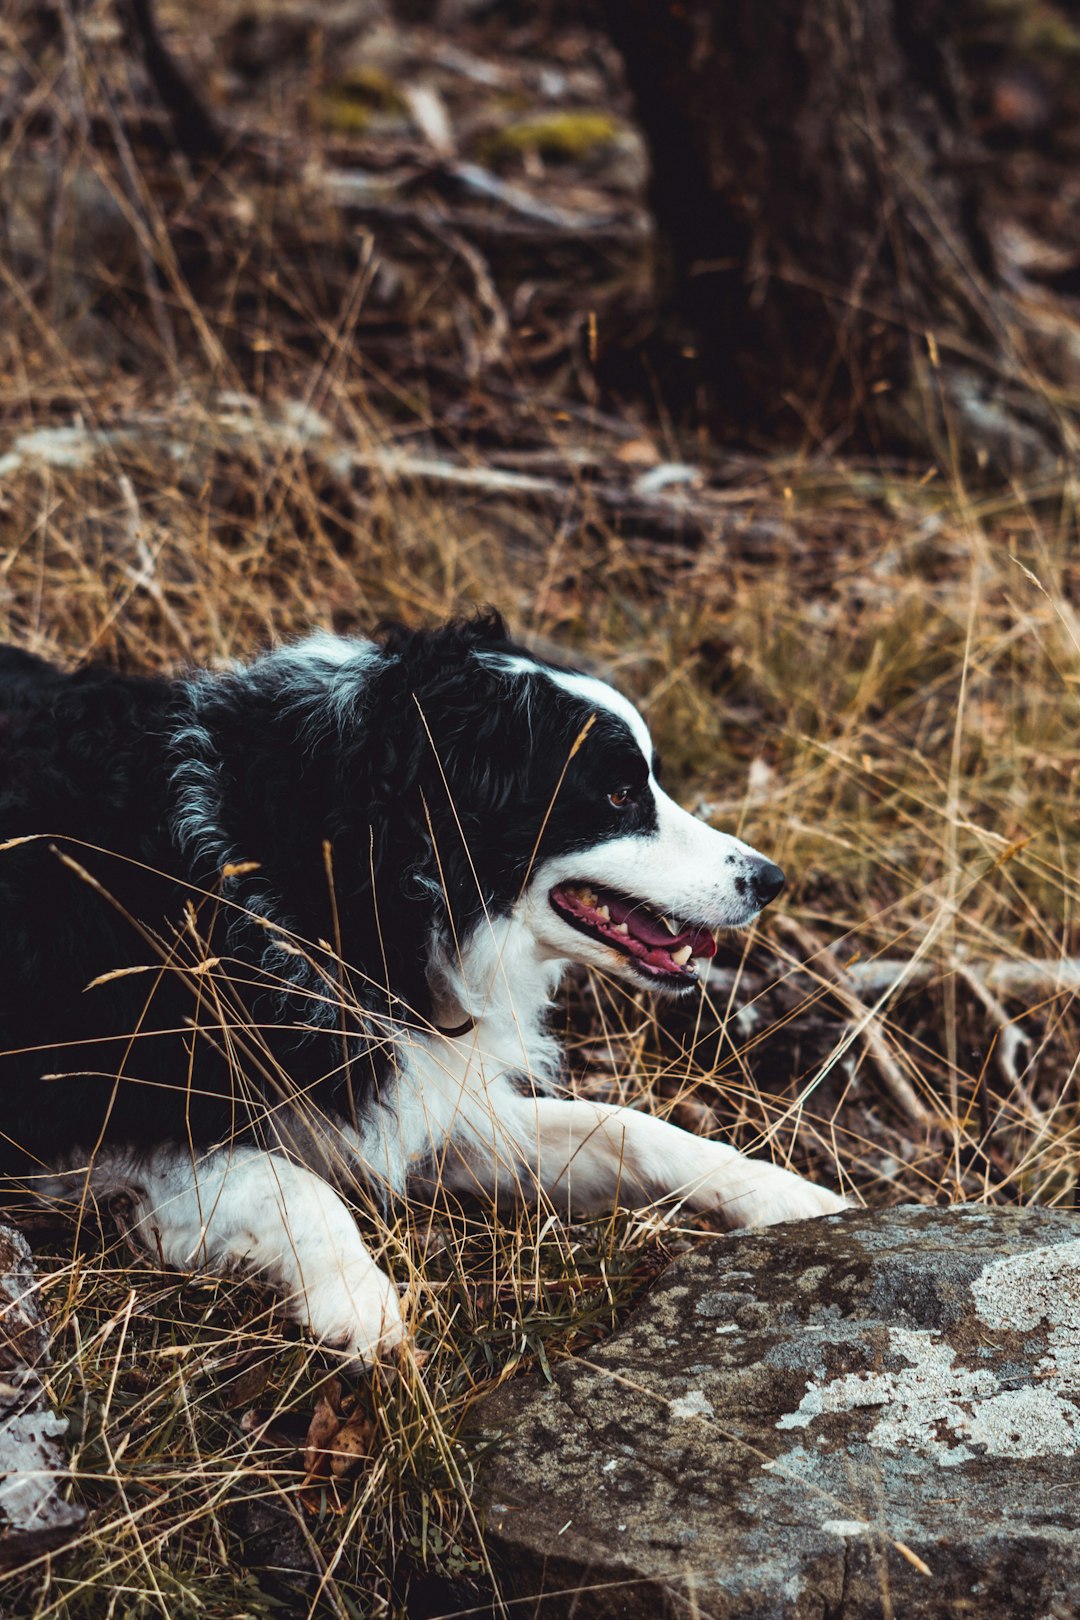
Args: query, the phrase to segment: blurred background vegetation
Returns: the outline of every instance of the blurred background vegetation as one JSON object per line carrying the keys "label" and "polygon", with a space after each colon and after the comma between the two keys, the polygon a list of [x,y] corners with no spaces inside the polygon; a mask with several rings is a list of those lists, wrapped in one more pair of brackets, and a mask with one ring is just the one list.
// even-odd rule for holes
{"label": "blurred background vegetation", "polygon": [[[0,633],[69,666],[89,657],[140,670],[227,660],[314,625],[367,633],[388,614],[419,624],[492,600],[534,644],[603,671],[643,705],[681,800],[774,856],[790,873],[784,905],[721,959],[700,1004],[673,1014],[600,979],[574,979],[560,1013],[577,1082],[836,1182],[873,1205],[909,1199],[1076,1203],[1080,640],[1076,435],[1080,349],[1080,11],[1035,0],[725,2],[300,0],[15,0],[0,22]],[[522,1367],[543,1367],[606,1331],[689,1231],[630,1216],[563,1232],[441,1206],[368,1229],[412,1297],[419,1353],[394,1384],[328,1385],[332,1365],[283,1334],[271,1299],[242,1284],[185,1284],[136,1262],[109,1219],[36,1232],[56,1355],[53,1390],[75,1433],[75,1492],[94,1512],[75,1552],[31,1567],[0,1598],[0,1613],[24,1616],[446,1615],[491,1604],[482,1534],[468,1508],[475,1398]],[[330,1477],[309,1437],[320,1399],[360,1436],[356,1477]]]}

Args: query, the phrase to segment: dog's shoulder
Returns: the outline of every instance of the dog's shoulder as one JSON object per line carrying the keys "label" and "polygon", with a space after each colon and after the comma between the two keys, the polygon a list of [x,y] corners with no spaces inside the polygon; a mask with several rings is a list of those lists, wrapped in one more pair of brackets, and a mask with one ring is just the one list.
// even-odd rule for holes
{"label": "dog's shoulder", "polygon": [[149,804],[164,775],[173,684],[162,677],[131,675],[92,663],[69,673],[18,647],[0,646],[0,837],[20,836],[28,833],[78,831],[89,837],[110,831],[105,817],[140,800]]}
{"label": "dog's shoulder", "polygon": [[44,659],[12,644],[0,643],[0,707],[18,702],[24,704],[46,690],[55,689],[64,679],[62,672]]}
{"label": "dog's shoulder", "polygon": [[31,714],[47,711],[58,718],[98,709],[103,713],[119,706],[160,707],[174,684],[160,676],[124,673],[100,663],[89,662],[69,672],[40,656],[15,645],[0,643],[0,712]]}

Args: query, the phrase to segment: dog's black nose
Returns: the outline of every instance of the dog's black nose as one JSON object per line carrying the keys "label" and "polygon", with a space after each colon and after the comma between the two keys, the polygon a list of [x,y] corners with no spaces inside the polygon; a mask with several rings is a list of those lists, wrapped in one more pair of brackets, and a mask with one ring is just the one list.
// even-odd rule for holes
{"label": "dog's black nose", "polygon": [[766,905],[776,898],[784,888],[786,880],[783,870],[777,864],[763,860],[755,869],[752,880],[756,895],[762,906]]}

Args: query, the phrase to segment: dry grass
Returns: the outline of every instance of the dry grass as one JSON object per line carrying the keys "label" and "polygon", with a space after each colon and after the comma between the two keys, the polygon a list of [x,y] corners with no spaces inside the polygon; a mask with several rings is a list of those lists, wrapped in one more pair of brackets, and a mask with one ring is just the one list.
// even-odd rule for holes
{"label": "dry grass", "polygon": [[[781,906],[800,935],[771,920],[728,963],[735,975],[687,1017],[658,1022],[653,1005],[611,983],[574,981],[563,1018],[582,1087],[638,1103],[848,1186],[870,1203],[968,1199],[1075,1204],[1079,1146],[1076,997],[1052,982],[986,1001],[972,968],[1075,956],[1080,835],[1080,633],[1074,484],[971,493],[955,471],[763,461],[731,490],[730,517],[700,544],[671,545],[591,516],[585,473],[575,515],[344,473],[333,452],[439,435],[476,455],[452,410],[362,341],[378,255],[346,253],[335,221],[312,217],[297,183],[227,178],[206,193],[177,165],[160,191],[99,150],[75,119],[59,170],[61,199],[99,179],[130,220],[134,255],[120,270],[63,259],[72,237],[54,228],[48,249],[0,270],[3,455],[24,434],[80,424],[82,465],[62,465],[69,443],[54,438],[0,477],[0,635],[69,664],[89,656],[144,670],[232,658],[315,625],[367,632],[388,614],[421,624],[493,600],[521,634],[602,667],[643,705],[678,796],[781,861],[792,881]],[[76,1489],[94,1513],[76,1550],[28,1572],[1,1602],[21,1618],[239,1616],[291,1612],[344,1616],[449,1613],[482,1602],[488,1571],[468,1487],[482,1444],[470,1426],[477,1397],[523,1368],[544,1368],[610,1327],[684,1233],[632,1215],[565,1230],[535,1210],[503,1222],[441,1202],[389,1225],[370,1209],[359,1216],[409,1296],[417,1350],[394,1376],[357,1385],[371,1453],[354,1482],[306,1484],[294,1444],[334,1363],[288,1335],[271,1300],[247,1284],[182,1282],[137,1260],[107,1225],[46,1231],[39,1246],[43,1296],[56,1339],[52,1390],[74,1433]],[[840,964],[886,957],[912,964],[912,980],[877,1001],[876,1050],[827,989],[805,980],[774,996],[788,960],[831,948]],[[611,461],[620,440],[563,411],[566,371],[531,391],[510,367],[516,423],[535,451],[583,443]],[[402,354],[487,318],[479,291],[449,276],[450,251],[408,287],[417,304]],[[881,1088],[882,1047],[922,1101],[930,1123],[915,1128]],[[0,159],[6,170],[41,156],[31,125],[18,126]],[[698,452],[649,420],[639,429],[667,454]],[[69,52],[31,77],[41,107],[51,106],[46,70],[72,72]],[[1014,1028],[1028,1036],[1011,1074],[1001,1052]],[[93,52],[83,69],[90,102],[100,89]],[[194,233],[215,263],[179,251]],[[258,1584],[245,1565],[283,1564]],[[243,1416],[277,1413],[270,1432]]]}
{"label": "dry grass", "polygon": [[[738,993],[703,1003],[693,1027],[658,1028],[652,1006],[611,983],[576,984],[566,1017],[572,1054],[586,1088],[660,1110],[853,1187],[872,1204],[904,1198],[1074,1202],[1077,1162],[1074,998],[1046,987],[1007,1002],[1033,1040],[1023,1097],[995,1066],[996,1022],[952,971],[954,966],[1069,954],[1077,863],[1077,648],[1067,595],[1069,520],[1001,498],[985,516],[952,493],[882,485],[873,498],[809,488],[754,499],[755,522],[786,522],[836,548],[829,577],[736,564],[706,554],[658,575],[635,561],[633,541],[598,532],[552,572],[546,603],[535,584],[551,553],[544,524],[527,516],[431,503],[420,491],[375,490],[361,503],[329,499],[317,463],[295,456],[280,466],[214,449],[189,485],[141,454],[118,452],[88,476],[33,469],[7,485],[4,634],[67,661],[88,653],[140,667],[230,657],[314,623],[366,629],[388,612],[423,622],[478,600],[496,599],[522,629],[610,667],[646,708],[679,794],[776,856],[793,876],[783,909],[844,959],[881,955],[931,963],[933,979],[882,1008],[887,1043],[937,1122],[919,1133],[884,1098],[861,1041],[836,1060],[845,1020],[815,1025],[814,994],[751,1028]],[[543,1366],[608,1328],[680,1235],[627,1219],[564,1232],[532,1214],[500,1224],[445,1208],[372,1236],[409,1292],[423,1364],[360,1392],[374,1426],[371,1461],[353,1486],[306,1493],[296,1450],[241,1430],[250,1406],[310,1414],[327,1361],[286,1344],[268,1299],[235,1283],[185,1284],[145,1269],[91,1226],[72,1266],[69,1227],[44,1250],[45,1299],[56,1336],[56,1403],[74,1420],[79,1494],[96,1510],[83,1547],[25,1586],[25,1614],[100,1616],[104,1585],[123,1587],[117,1615],[262,1614],[267,1600],[243,1569],[237,1500],[257,1495],[280,1517],[254,1556],[283,1541],[326,1567],[326,1578],[277,1576],[312,1613],[393,1613],[421,1572],[448,1577],[438,1613],[469,1605],[484,1586],[484,1550],[466,1503],[477,1442],[468,1429],[474,1399],[517,1368]],[[762,932],[784,949],[783,930],[767,922]]]}

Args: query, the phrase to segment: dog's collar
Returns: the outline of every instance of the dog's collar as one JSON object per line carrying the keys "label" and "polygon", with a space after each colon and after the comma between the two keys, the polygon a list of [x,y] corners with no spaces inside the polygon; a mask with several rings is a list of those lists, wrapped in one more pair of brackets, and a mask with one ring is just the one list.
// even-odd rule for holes
{"label": "dog's collar", "polygon": [[476,1020],[470,1017],[458,1026],[448,1028],[435,1025],[436,1032],[446,1038],[454,1039],[466,1035],[476,1028]]}

